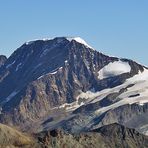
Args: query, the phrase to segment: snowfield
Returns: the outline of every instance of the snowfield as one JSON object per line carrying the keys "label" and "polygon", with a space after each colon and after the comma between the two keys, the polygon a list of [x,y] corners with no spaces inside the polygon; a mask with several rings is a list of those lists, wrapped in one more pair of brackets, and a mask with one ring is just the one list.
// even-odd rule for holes
{"label": "snowfield", "polygon": [[[110,94],[114,93],[118,93],[121,89],[125,88],[132,84],[134,85],[126,89],[128,90],[122,93],[122,94],[118,96],[119,101],[110,105],[101,108],[95,111],[95,114],[100,114],[105,112],[111,109],[113,109],[126,104],[132,104],[136,103],[140,105],[144,105],[143,104],[148,102],[148,70],[146,69],[143,70],[145,71],[139,73],[131,78],[128,79],[122,84],[113,88],[108,88],[101,91],[95,92],[92,90],[85,92],[83,92],[77,97],[75,102],[71,103],[70,104],[66,103],[56,108],[63,108],[67,111],[72,111],[80,107],[80,106],[88,104],[93,103],[100,101]],[[81,98],[84,99],[83,102],[79,103],[79,99]],[[118,65],[117,62],[116,64]]]}
{"label": "snowfield", "polygon": [[118,96],[119,100],[119,101],[115,103],[105,107],[103,107],[99,109],[94,113],[98,114],[103,113],[111,109],[113,109],[126,104],[132,104],[136,103],[140,105],[144,105],[143,104],[148,102],[148,70],[146,69],[145,68],[143,72],[138,71],[140,72],[139,73],[131,78],[127,79],[124,83],[116,87],[110,89],[110,88],[102,90],[103,91],[95,92],[91,91],[83,92],[79,95],[77,99],[81,98],[85,98],[86,100],[85,104],[88,104],[97,102],[103,99],[110,94],[118,92],[122,89],[127,87],[131,84],[133,84],[133,86],[129,87],[125,92]]}
{"label": "snowfield", "polygon": [[123,62],[119,60],[120,61],[117,61],[110,63],[101,69],[98,73],[99,77],[98,75],[98,79],[102,79],[115,76],[125,73],[127,73],[131,71],[131,68],[128,62]]}

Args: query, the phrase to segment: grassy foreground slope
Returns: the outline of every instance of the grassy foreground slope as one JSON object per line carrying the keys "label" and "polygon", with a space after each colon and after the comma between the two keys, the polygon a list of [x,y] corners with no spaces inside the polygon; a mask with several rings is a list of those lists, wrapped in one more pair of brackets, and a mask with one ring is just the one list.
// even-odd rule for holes
{"label": "grassy foreground slope", "polygon": [[81,133],[76,135],[67,133],[61,130],[44,131],[38,134],[34,135],[34,137],[29,136],[14,129],[5,125],[0,124],[0,148],[147,148],[148,146],[148,137],[141,134],[136,131],[137,130],[127,128],[121,125],[115,123],[115,124],[108,125],[94,130],[89,132]]}
{"label": "grassy foreground slope", "polygon": [[16,148],[20,147],[25,148],[30,148],[32,147],[37,148],[40,146],[35,142],[34,138],[33,138],[18,131],[12,128],[2,124],[0,124],[0,148]]}

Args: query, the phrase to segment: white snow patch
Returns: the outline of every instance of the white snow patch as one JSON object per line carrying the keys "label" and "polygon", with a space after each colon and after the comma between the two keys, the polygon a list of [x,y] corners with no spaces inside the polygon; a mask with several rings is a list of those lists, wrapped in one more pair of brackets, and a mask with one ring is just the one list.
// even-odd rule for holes
{"label": "white snow patch", "polygon": [[94,64],[93,63],[93,68],[95,71],[96,67],[95,69],[96,65]]}
{"label": "white snow patch", "polygon": [[73,80],[75,81],[73,82],[78,83],[78,80],[76,79]]}
{"label": "white snow patch", "polygon": [[24,44],[28,45],[32,44],[34,41],[28,41]]}
{"label": "white snow patch", "polygon": [[79,98],[77,98],[75,102],[69,103],[65,103],[57,107],[52,108],[55,109],[57,109],[62,108],[60,109],[65,109],[66,111],[67,112],[75,110],[84,104],[84,102],[79,102]]}
{"label": "white snow patch", "polygon": [[23,63],[19,63],[16,68],[16,71],[18,71],[18,70],[22,64]]}
{"label": "white snow patch", "polygon": [[59,71],[55,71],[53,72],[49,72],[51,73],[44,74],[37,78],[38,80],[44,77],[45,76],[49,75],[53,75],[57,73]]}
{"label": "white snow patch", "polygon": [[55,38],[44,38],[41,40],[46,41],[53,40]]}
{"label": "white snow patch", "polygon": [[92,47],[85,42],[82,38],[78,37],[69,37],[65,39],[69,40],[71,43],[72,40],[76,40],[75,41],[84,45],[89,48],[94,49]]}
{"label": "white snow patch", "polygon": [[[107,111],[111,109],[118,108],[116,107],[122,106],[127,104],[131,104],[129,105],[136,103],[140,104],[141,105],[142,105],[147,102],[148,102],[148,100],[147,95],[145,97],[144,93],[142,97],[141,95],[139,98],[139,96],[131,98],[125,98],[113,104],[106,107],[102,107],[102,108],[97,110],[97,111],[94,112],[97,113],[102,113]],[[146,95],[147,94],[148,94],[147,92]]]}
{"label": "white snow patch", "polygon": [[49,52],[51,48],[48,48],[44,49],[43,53],[39,56],[41,57],[45,56],[48,52],[48,50]]}
{"label": "white snow patch", "polygon": [[42,65],[42,63],[39,63],[38,65],[33,68],[36,69]]}
{"label": "white snow patch", "polygon": [[128,79],[128,82],[135,82],[135,83],[139,82],[148,81],[148,69],[145,69],[145,67],[143,72],[139,71],[139,73],[131,78]]}
{"label": "white snow patch", "polygon": [[38,39],[30,40],[24,43],[27,45],[29,45],[35,42],[36,41],[46,41],[53,40],[53,38],[45,38],[41,39]]}
{"label": "white snow patch", "polygon": [[72,111],[78,108],[84,104],[82,101],[79,105],[77,101],[76,101],[72,103],[66,103],[58,107],[59,108],[63,108],[67,111]]}
{"label": "white snow patch", "polygon": [[19,91],[15,91],[13,92],[5,99],[3,103],[5,103],[11,100]]}
{"label": "white snow patch", "polygon": [[125,73],[127,73],[131,71],[131,68],[128,62],[123,62],[119,60],[119,61],[112,62],[102,68],[98,73],[99,74],[98,78],[101,79],[102,79],[115,76]]}
{"label": "white snow patch", "polygon": [[46,75],[42,75],[36,79],[38,79],[38,80],[45,76]]}
{"label": "white snow patch", "polygon": [[8,68],[12,66],[15,62],[14,60],[12,63],[7,65],[6,68]]}
{"label": "white snow patch", "polygon": [[50,74],[54,75],[55,73],[56,75],[57,71],[53,72],[48,74]]}
{"label": "white snow patch", "polygon": [[37,78],[37,79],[41,79],[41,78],[50,74],[50,75],[54,75],[55,74],[59,71],[63,69],[63,67],[59,67],[54,70],[48,73],[44,74]]}
{"label": "white snow patch", "polygon": [[47,74],[52,74],[53,75],[57,73],[59,69],[60,70],[64,69],[62,68],[64,67],[61,67],[57,68],[58,70],[51,72]]}
{"label": "white snow patch", "polygon": [[115,90],[108,88],[109,89],[105,89],[101,91],[95,92],[94,90],[86,91],[88,92],[83,92],[76,98],[85,98],[86,99],[86,103],[90,104],[88,103],[94,103],[101,100],[108,95],[113,92],[117,92],[120,90]]}

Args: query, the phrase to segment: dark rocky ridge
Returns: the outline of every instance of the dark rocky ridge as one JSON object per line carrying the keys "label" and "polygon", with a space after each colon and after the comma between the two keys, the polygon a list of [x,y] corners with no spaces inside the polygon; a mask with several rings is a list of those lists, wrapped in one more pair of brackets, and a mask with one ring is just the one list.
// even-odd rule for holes
{"label": "dark rocky ridge", "polygon": [[44,131],[40,133],[36,134],[32,134],[32,136],[26,133],[23,133],[11,127],[9,127],[5,125],[0,124],[0,147],[3,148],[9,147],[12,148],[55,148],[53,147],[60,148],[77,148],[75,147],[84,148],[126,148],[124,147],[131,148],[147,148],[148,146],[148,137],[141,134],[136,131],[136,130],[128,128],[119,124],[115,123],[114,124],[108,125],[88,132],[84,132],[80,134],[71,134],[59,129]]}
{"label": "dark rocky ridge", "polygon": [[123,126],[115,123],[110,125],[99,128],[89,132],[83,133],[76,135],[72,135],[68,133],[66,133],[60,130],[46,131],[39,134],[38,137],[39,141],[45,145],[45,146],[52,147],[62,148],[66,147],[68,148],[72,147],[73,148],[77,147],[82,148],[107,148],[126,148],[124,147],[131,148],[144,148],[148,147],[148,137],[143,135],[142,135],[133,129],[130,129]]}

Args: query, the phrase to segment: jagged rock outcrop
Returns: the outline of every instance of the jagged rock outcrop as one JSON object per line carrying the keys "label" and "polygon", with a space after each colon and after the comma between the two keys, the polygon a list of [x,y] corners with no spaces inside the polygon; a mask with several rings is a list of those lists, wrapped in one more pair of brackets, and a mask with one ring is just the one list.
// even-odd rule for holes
{"label": "jagged rock outcrop", "polygon": [[127,147],[130,148],[144,148],[148,147],[148,137],[143,135],[139,133],[133,129],[130,129],[123,126],[115,123],[115,124],[108,125],[92,131],[85,133],[74,135],[67,133],[64,132],[60,130],[55,130],[43,132],[38,135],[38,140],[46,146],[49,147],[65,148],[63,147],[69,148],[73,148],[77,147],[82,148],[120,148],[118,147],[123,148]]}

